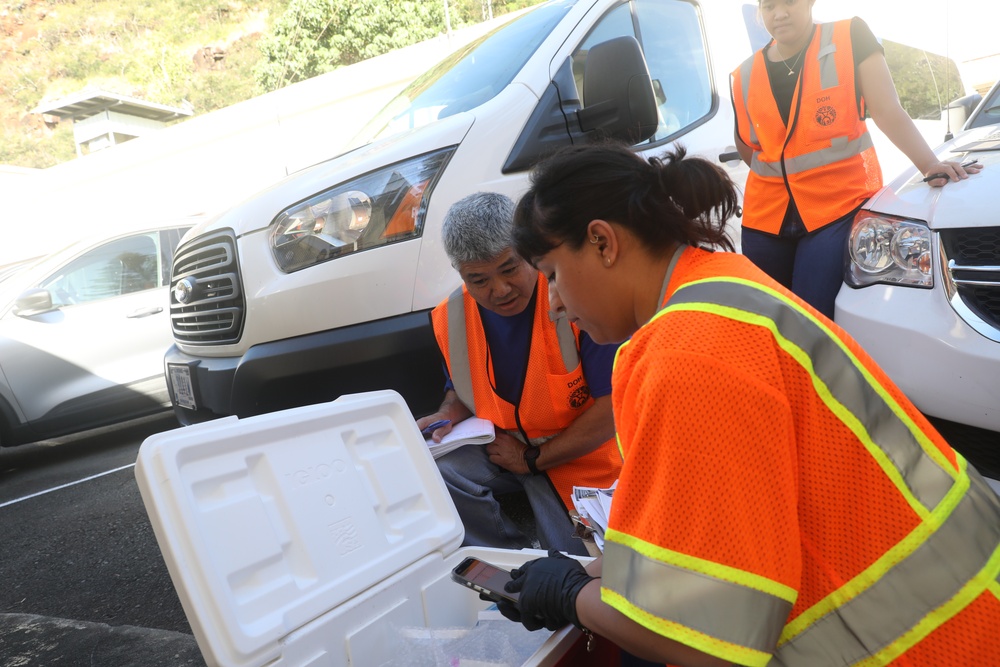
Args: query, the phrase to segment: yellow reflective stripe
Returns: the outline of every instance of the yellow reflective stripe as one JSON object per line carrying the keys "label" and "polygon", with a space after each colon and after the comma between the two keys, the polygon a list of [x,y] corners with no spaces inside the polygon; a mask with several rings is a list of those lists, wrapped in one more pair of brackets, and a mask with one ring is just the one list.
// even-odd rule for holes
{"label": "yellow reflective stripe", "polygon": [[817,393],[830,410],[856,435],[883,471],[903,493],[908,503],[917,515],[923,518],[928,514],[928,510],[922,504],[910,491],[898,469],[881,448],[875,443],[856,417],[837,400],[824,382],[818,377],[813,368],[811,360],[807,353],[791,341],[783,337],[776,325],[770,318],[727,306],[696,304],[680,304],[668,308],[673,311],[685,310],[710,313],[749,324],[763,327],[771,332],[779,346],[799,363],[809,374],[813,385]]}
{"label": "yellow reflective stripe", "polygon": [[716,579],[732,582],[766,594],[792,604],[796,601],[798,593],[795,589],[769,578],[757,574],[662,547],[610,527],[605,534],[605,540],[627,547],[647,558],[672,565],[688,571],[700,573]]}
{"label": "yellow reflective stripe", "polygon": [[[839,416],[848,418],[845,423],[860,439],[883,468],[888,464],[893,472],[887,472],[913,507],[924,505],[918,515],[923,516],[945,496],[960,473],[861,362],[853,354],[836,334],[802,307],[775,290],[755,282],[738,278],[726,277],[705,279],[685,284],[670,300],[670,304],[652,319],[672,310],[709,312],[767,328],[788,352],[795,351],[795,357],[809,372],[824,401],[833,400],[835,405],[827,404]],[[796,330],[796,335],[817,339],[825,346],[832,344],[844,358],[833,358],[829,350],[819,349],[823,356],[819,361],[830,366],[832,381],[844,383],[836,364],[842,361],[850,362],[865,383],[859,388],[872,394],[871,399],[879,399],[879,406],[862,396],[846,395],[841,398],[834,397],[827,384],[816,371],[813,359],[795,342],[778,330],[784,327],[792,331],[801,324],[795,318],[806,322],[824,335],[818,337],[815,331]],[[874,443],[868,429],[858,416],[864,414],[872,422],[872,426],[889,435],[881,445]],[[774,317],[749,310],[751,305],[780,307],[782,320],[780,328]],[[712,301],[696,301],[697,291],[691,289],[700,286],[723,288],[721,293],[712,295]],[[924,463],[919,456],[903,459],[908,453],[904,448],[906,438],[919,444],[919,453],[931,460]],[[898,421],[900,429],[877,411],[882,408],[888,409]],[[751,288],[743,295],[734,295],[725,285]],[[721,305],[722,296],[729,300],[740,300],[742,304]],[[899,460],[895,462],[886,453],[884,448],[889,448]],[[843,405],[843,400],[851,400],[855,406],[853,410]],[[766,303],[750,303],[758,297]]]}
{"label": "yellow reflective stripe", "polygon": [[997,578],[1000,574],[1000,546],[994,552],[984,568],[952,598],[929,614],[908,632],[881,651],[866,659],[856,663],[857,667],[874,667],[885,665],[899,657],[965,608],[985,591],[990,590],[994,595],[998,595],[998,585]]}
{"label": "yellow reflective stripe", "polygon": [[678,633],[685,635],[684,643],[689,643],[686,633],[709,638],[717,644],[712,651],[717,652],[720,646],[739,647],[769,655],[775,646],[794,603],[796,593],[794,589],[759,575],[664,548],[611,528],[606,534],[602,587],[622,597],[620,611],[654,631],[682,641]]}
{"label": "yellow reflective stripe", "polygon": [[601,591],[601,600],[624,615],[653,632],[696,649],[705,653],[733,663],[755,667],[765,667],[771,659],[771,654],[741,646],[731,644],[679,624],[655,616],[633,605],[621,595],[602,586]]}
{"label": "yellow reflective stripe", "polygon": [[[617,367],[622,350],[632,341],[628,339],[622,343],[615,352],[613,362],[612,371],[614,371]],[[623,460],[625,458],[625,454],[620,437],[616,428],[615,438],[619,453]]]}
{"label": "yellow reflective stripe", "polygon": [[948,497],[923,521],[908,535],[869,566],[849,581],[788,622],[779,642],[779,646],[790,642],[821,618],[841,607],[867,590],[884,576],[894,567],[908,557],[928,540],[943,524],[962,500],[969,487],[969,477],[963,476],[955,485]]}

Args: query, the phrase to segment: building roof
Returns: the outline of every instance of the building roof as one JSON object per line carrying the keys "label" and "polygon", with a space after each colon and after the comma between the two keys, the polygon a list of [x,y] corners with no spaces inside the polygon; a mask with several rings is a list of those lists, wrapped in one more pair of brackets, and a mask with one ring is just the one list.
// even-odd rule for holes
{"label": "building roof", "polygon": [[115,93],[89,89],[55,100],[43,102],[33,109],[33,113],[53,115],[58,117],[79,120],[93,116],[106,110],[112,110],[121,113],[157,121],[166,121],[193,115],[191,108],[179,108],[149,102]]}

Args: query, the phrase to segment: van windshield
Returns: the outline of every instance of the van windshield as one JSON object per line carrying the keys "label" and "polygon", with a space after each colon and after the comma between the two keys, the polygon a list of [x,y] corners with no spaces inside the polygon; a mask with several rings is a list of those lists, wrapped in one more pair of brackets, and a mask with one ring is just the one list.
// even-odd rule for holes
{"label": "van windshield", "polygon": [[505,24],[458,50],[416,79],[382,109],[361,131],[351,143],[352,149],[400,132],[418,128],[445,117],[473,109],[491,99],[504,89],[577,0],[555,0],[544,4]]}

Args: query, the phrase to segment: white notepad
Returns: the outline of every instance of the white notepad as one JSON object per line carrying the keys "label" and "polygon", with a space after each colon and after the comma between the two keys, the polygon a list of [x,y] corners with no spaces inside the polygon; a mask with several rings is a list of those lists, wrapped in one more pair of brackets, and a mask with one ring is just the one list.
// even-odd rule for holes
{"label": "white notepad", "polygon": [[494,425],[491,421],[475,417],[470,417],[456,424],[450,432],[438,444],[429,438],[427,440],[428,446],[434,458],[436,459],[462,446],[471,444],[476,445],[486,444],[493,441],[495,437]]}

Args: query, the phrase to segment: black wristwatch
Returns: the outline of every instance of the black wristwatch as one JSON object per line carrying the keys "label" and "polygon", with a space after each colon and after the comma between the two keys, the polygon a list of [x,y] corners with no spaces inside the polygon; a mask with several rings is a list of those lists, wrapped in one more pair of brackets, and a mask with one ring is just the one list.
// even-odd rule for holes
{"label": "black wristwatch", "polygon": [[539,447],[528,445],[523,454],[524,460],[529,470],[532,475],[537,475],[542,472],[537,468],[536,461],[541,452]]}

